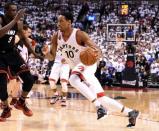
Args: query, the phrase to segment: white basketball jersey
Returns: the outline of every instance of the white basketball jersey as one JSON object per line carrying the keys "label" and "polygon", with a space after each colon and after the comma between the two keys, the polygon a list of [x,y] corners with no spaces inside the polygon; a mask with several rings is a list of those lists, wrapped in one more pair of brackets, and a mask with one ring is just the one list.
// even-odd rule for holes
{"label": "white basketball jersey", "polygon": [[62,53],[62,57],[66,59],[67,63],[71,66],[71,68],[75,67],[77,64],[81,63],[79,56],[80,56],[80,52],[84,49],[84,47],[79,45],[76,40],[76,32],[79,30],[74,28],[70,36],[67,41],[64,40],[62,36],[62,34],[59,30],[58,33],[58,37],[57,44],[58,42],[57,51],[60,51]]}

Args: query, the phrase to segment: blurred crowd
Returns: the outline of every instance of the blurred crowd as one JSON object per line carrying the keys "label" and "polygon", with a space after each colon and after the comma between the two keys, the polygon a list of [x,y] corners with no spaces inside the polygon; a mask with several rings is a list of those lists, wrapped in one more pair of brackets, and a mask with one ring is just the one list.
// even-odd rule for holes
{"label": "blurred crowd", "polygon": [[[25,19],[26,23],[32,28],[32,38],[35,42],[35,48],[36,52],[41,53],[41,49],[44,44],[49,44],[52,35],[57,29],[56,25],[57,23],[57,17],[61,10],[65,10],[73,12],[74,17],[74,21],[73,26],[85,31],[89,34],[91,38],[101,49],[103,53],[103,57],[100,62],[97,70],[96,75],[99,79],[102,85],[107,85],[111,86],[115,83],[122,84],[122,73],[125,68],[126,57],[129,52],[129,48],[134,49],[133,53],[135,54],[136,64],[136,72],[138,76],[139,86],[148,86],[148,80],[151,84],[155,84],[159,83],[159,1],[129,1],[125,4],[129,4],[129,12],[127,16],[122,16],[119,11],[119,7],[122,3],[121,1],[117,1],[93,0],[54,0],[22,0],[24,1],[17,0],[11,1],[19,4],[19,8],[27,8]],[[50,68],[53,62],[47,60],[41,61],[30,56],[30,58],[28,62],[33,74],[38,76],[39,80],[47,79],[50,72]],[[122,32],[120,31],[132,33],[133,37],[132,39],[129,39],[122,37],[122,34],[119,34],[119,38],[124,38],[122,40],[118,39],[116,32]],[[0,10],[3,14],[3,5],[10,0],[1,0],[0,6]],[[123,26],[117,24],[125,24],[124,31],[122,30]],[[131,24],[133,24],[133,32],[129,32],[132,28]],[[113,26],[107,26],[113,23]],[[93,19],[89,19],[90,16]],[[128,41],[122,41],[126,39]],[[116,36],[113,38],[114,34]]]}

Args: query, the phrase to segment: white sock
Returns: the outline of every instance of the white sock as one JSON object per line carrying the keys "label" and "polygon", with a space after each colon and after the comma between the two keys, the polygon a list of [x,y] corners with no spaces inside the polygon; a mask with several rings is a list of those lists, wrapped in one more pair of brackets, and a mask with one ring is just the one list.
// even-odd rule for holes
{"label": "white sock", "polygon": [[95,106],[95,107],[99,107],[101,104],[96,98],[93,103]]}
{"label": "white sock", "polygon": [[127,114],[133,110],[134,109],[132,109],[125,107],[124,108],[123,113],[127,115],[129,115]]}
{"label": "white sock", "polygon": [[106,96],[104,96],[97,99],[101,102],[104,107],[109,107],[110,106],[115,108],[113,109],[116,109],[121,112],[125,113],[127,116],[128,112],[132,111],[132,109],[127,108],[122,105],[122,104],[115,100]]}
{"label": "white sock", "polygon": [[57,87],[56,86],[56,82],[52,80],[49,80],[49,82],[51,89],[56,89]]}
{"label": "white sock", "polygon": [[62,92],[68,92],[68,87],[66,82],[61,82],[62,90]]}

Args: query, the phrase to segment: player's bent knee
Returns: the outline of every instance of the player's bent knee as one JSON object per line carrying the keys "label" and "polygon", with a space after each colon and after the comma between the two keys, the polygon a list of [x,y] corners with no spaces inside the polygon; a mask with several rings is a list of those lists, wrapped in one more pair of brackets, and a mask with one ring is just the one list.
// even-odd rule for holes
{"label": "player's bent knee", "polygon": [[72,74],[69,79],[70,84],[74,87],[75,87],[79,86],[77,85],[77,81],[80,79],[78,75],[74,74]]}

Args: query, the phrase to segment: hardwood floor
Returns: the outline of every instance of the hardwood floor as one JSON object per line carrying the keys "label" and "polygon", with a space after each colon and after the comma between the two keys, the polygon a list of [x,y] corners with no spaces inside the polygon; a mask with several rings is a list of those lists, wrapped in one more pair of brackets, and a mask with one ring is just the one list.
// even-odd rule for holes
{"label": "hardwood floor", "polygon": [[103,119],[97,120],[96,112],[93,105],[81,95],[73,88],[69,88],[69,92],[68,96],[67,107],[61,107],[59,101],[54,105],[49,105],[49,98],[51,97],[52,93],[48,86],[49,85],[35,85],[32,91],[31,96],[29,100],[27,100],[29,106],[33,111],[34,115],[32,117],[28,117],[24,116],[22,112],[13,108],[12,111],[12,117],[8,118],[6,122],[0,122],[0,131],[101,131],[99,130],[106,131],[159,131],[159,90],[155,89],[137,90],[138,91],[132,90],[106,90],[105,93],[106,95],[115,99],[128,107],[137,109],[141,112],[137,121],[136,126],[130,129],[125,126],[128,124],[128,118],[124,115],[118,112],[114,108],[109,108],[109,114]]}

